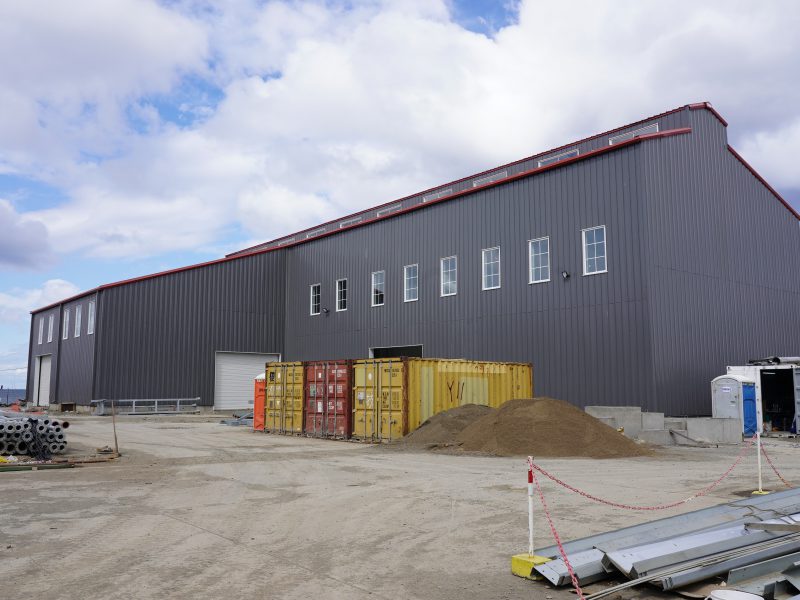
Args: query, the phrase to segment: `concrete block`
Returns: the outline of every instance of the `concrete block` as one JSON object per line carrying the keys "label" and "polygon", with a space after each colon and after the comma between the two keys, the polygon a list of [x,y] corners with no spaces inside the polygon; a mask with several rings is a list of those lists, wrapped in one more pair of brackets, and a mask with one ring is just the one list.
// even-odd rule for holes
{"label": "concrete block", "polygon": [[664,428],[667,429],[679,430],[684,431],[687,427],[687,418],[664,418]]}
{"label": "concrete block", "polygon": [[664,446],[668,446],[675,445],[675,440],[668,430],[664,429],[653,430],[649,429],[642,429],[639,433],[639,439],[653,445]]}
{"label": "concrete block", "polygon": [[663,413],[645,412],[641,412],[642,422],[642,430],[658,430],[665,429],[665,421]]}
{"label": "concrete block", "polygon": [[597,419],[610,427],[615,428],[613,429],[618,429],[619,425],[617,424],[617,420],[613,417],[596,417]]}
{"label": "concrete block", "polygon": [[712,443],[739,443],[742,439],[742,429],[740,419],[728,419],[704,417],[702,418],[691,418],[687,419],[687,435],[693,439],[700,441]]}
{"label": "concrete block", "polygon": [[642,416],[641,407],[625,406],[588,406],[584,409],[588,414],[596,418],[605,417],[615,418],[618,427],[623,427],[626,436],[632,438],[636,438],[642,429]]}

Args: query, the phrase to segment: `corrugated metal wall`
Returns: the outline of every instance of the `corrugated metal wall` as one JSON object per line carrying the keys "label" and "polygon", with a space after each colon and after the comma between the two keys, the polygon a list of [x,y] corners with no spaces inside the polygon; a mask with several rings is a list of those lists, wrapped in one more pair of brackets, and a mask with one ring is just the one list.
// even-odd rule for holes
{"label": "corrugated metal wall", "polygon": [[641,144],[641,179],[646,189],[646,246],[650,264],[648,279],[653,337],[653,367],[658,405],[673,415],[710,414],[710,379],[725,372],[726,365],[743,363],[750,358],[771,355],[798,355],[800,339],[800,279],[795,263],[800,253],[800,230],[797,219],[728,151],[725,128],[707,110],[691,111],[693,134]]}
{"label": "corrugated metal wall", "polygon": [[[291,248],[287,265],[286,357],[290,360],[367,357],[370,347],[423,344],[425,357],[533,362],[537,395],[552,395],[579,404],[642,404],[649,409],[653,396],[648,318],[641,251],[640,207],[635,146],[611,153],[362,228]],[[582,229],[597,225],[607,226],[609,273],[582,277]],[[550,235],[552,277],[549,283],[528,285],[528,240]],[[502,288],[486,291],[481,290],[481,249],[500,245]],[[439,297],[439,258],[458,256],[458,295]],[[419,302],[403,303],[402,291],[403,265],[419,263]],[[372,308],[370,300],[370,273],[386,270],[386,306]],[[309,316],[309,284],[322,283],[322,306],[329,309],[329,315]],[[335,280],[347,277],[350,297],[347,312],[335,311]],[[572,275],[565,281],[559,276],[563,269]]]}
{"label": "corrugated metal wall", "polygon": [[[64,321],[64,311],[69,310],[69,323],[67,339],[63,339],[63,329],[59,341],[58,380],[57,391],[54,402],[65,403],[87,404],[92,398],[92,383],[96,334],[88,334],[89,310],[89,301],[96,298],[95,294],[91,294],[65,304],[61,308],[61,320]],[[81,305],[81,314],[80,335],[75,338],[75,330],[76,308]]]}
{"label": "corrugated metal wall", "polygon": [[99,346],[96,353],[95,398],[182,398],[200,397],[203,405],[213,405],[215,351],[281,353],[283,345],[284,306],[283,285],[285,274],[284,252],[272,252],[101,290],[97,329]]}
{"label": "corrugated metal wall", "polygon": [[[31,332],[28,362],[27,383],[27,399],[32,402],[35,398],[37,388],[34,380],[36,373],[36,364],[39,356],[52,355],[50,390],[50,403],[56,403],[57,376],[61,325],[60,324],[60,307],[54,307],[31,316]],[[48,343],[48,324],[51,314],[54,319],[52,341]],[[41,319],[43,323],[43,331],[42,344],[38,343],[39,324]]]}

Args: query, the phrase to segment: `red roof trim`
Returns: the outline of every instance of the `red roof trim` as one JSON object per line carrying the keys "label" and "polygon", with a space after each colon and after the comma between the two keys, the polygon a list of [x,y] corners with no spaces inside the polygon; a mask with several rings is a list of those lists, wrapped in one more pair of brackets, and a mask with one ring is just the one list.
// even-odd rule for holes
{"label": "red roof trim", "polygon": [[501,170],[531,160],[596,139],[601,138],[638,125],[676,113],[688,108],[692,110],[706,108],[712,112],[723,124],[728,125],[707,101],[683,106],[600,133],[596,134],[511,162],[439,185],[381,204],[292,233],[228,254],[227,257],[240,256],[251,250],[274,243],[282,239],[306,233],[325,226],[351,218],[355,218],[370,212],[440,189]]}
{"label": "red roof trim", "polygon": [[791,212],[794,217],[800,220],[800,214],[775,190],[751,165],[735,150],[729,145],[727,147],[730,153],[761,183]]}
{"label": "red roof trim", "polygon": [[155,273],[99,286],[93,289],[41,308],[33,310],[31,314],[38,313],[69,302],[75,299],[108,289],[159,277],[250,257],[292,247],[320,239],[413,211],[420,210],[436,204],[476,193],[483,190],[536,175],[607,153],[648,140],[662,138],[691,133],[691,128],[681,128],[639,136],[611,146],[605,146],[578,156],[526,171],[489,183],[450,194],[423,204],[417,204],[381,217],[374,217],[343,228],[324,233],[315,237],[248,253],[229,256],[214,260]]}
{"label": "red roof trim", "polygon": [[720,122],[723,126],[727,127],[728,123],[712,105],[708,102],[703,102],[701,103],[694,103],[687,106],[692,110],[697,110],[704,109],[710,111]]}

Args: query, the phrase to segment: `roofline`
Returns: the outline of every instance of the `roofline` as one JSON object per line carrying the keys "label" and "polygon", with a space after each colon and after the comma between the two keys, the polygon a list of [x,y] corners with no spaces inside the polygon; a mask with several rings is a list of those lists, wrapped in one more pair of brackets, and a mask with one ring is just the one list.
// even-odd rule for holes
{"label": "roofline", "polygon": [[777,191],[742,157],[732,146],[728,145],[727,147],[730,153],[761,183],[783,204],[796,219],[800,220],[800,215]]}
{"label": "roofline", "polygon": [[[720,122],[723,126],[727,127],[728,123],[713,107],[709,101],[689,104],[596,134],[507,163],[497,166],[445,183],[440,184],[411,194],[346,215],[291,233],[227,254],[226,257],[233,257],[255,252],[258,248],[278,241],[284,238],[303,234],[350,218],[354,218],[379,209],[384,208],[420,195],[424,195],[435,190],[448,187],[528,161],[596,139],[604,137],[625,129],[639,125],[655,119],[659,119],[687,109],[692,110],[709,110]],[[315,236],[315,240],[322,236]],[[399,214],[394,211],[393,215]],[[286,244],[281,247],[290,245]]]}
{"label": "roofline", "polygon": [[313,238],[305,239],[275,247],[227,256],[209,261],[172,269],[103,285],[40,308],[32,310],[32,315],[101,291],[159,277],[269,253],[304,244],[411,212],[424,209],[432,205],[450,201],[457,198],[477,193],[481,191],[533,176],[605,154],[646,141],[691,133],[693,129],[686,127],[639,136],[610,146],[604,146],[577,156],[554,163],[527,170],[500,180],[469,188],[430,201],[424,204],[417,204],[387,215],[361,221],[339,229],[326,232]]}

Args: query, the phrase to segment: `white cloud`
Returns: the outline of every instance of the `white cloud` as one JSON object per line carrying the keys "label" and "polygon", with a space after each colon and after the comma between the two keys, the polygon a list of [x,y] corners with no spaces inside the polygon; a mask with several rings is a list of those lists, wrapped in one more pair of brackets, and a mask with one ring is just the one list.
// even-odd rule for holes
{"label": "white cloud", "polygon": [[50,246],[47,229],[42,223],[34,221],[25,221],[16,211],[9,201],[0,199],[0,267],[8,268],[25,269],[37,268],[50,263],[54,257]]}
{"label": "white cloud", "polygon": [[79,288],[71,282],[60,279],[51,279],[44,282],[41,287],[29,289],[15,288],[5,292],[0,292],[0,321],[7,322],[18,322],[22,319],[27,319],[30,311],[45,306],[79,293]]}
{"label": "white cloud", "polygon": [[[711,100],[731,122],[732,143],[744,140],[742,148],[779,185],[800,186],[790,157],[799,153],[800,80],[792,75],[800,70],[800,5],[791,0],[752,3],[741,0],[660,3],[640,1],[520,2],[518,21],[488,37],[463,29],[451,21],[445,0],[412,2],[366,1],[349,8],[334,3],[233,1],[223,4],[188,1],[164,6],[127,0],[125,5],[96,2],[99,17],[83,5],[80,9],[0,9],[10,40],[32,54],[20,68],[0,60],[0,76],[21,81],[0,94],[0,101],[14,116],[0,119],[0,165],[50,180],[67,193],[71,201],[51,209],[27,213],[26,219],[44,223],[57,250],[122,258],[224,244],[232,230],[264,240],[328,219],[689,102]],[[173,92],[184,73],[223,88],[220,104],[180,102],[180,111],[202,115],[191,127],[166,124],[144,94]],[[134,134],[125,119],[131,113],[145,126]],[[98,153],[114,158],[87,162],[84,154]],[[53,65],[45,57],[63,50]]]}

